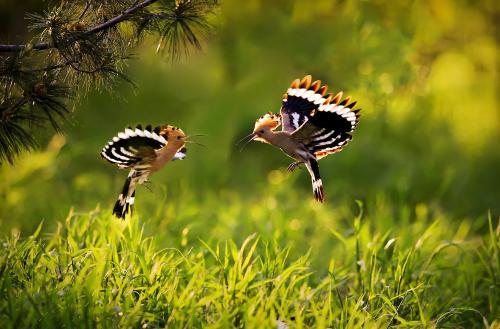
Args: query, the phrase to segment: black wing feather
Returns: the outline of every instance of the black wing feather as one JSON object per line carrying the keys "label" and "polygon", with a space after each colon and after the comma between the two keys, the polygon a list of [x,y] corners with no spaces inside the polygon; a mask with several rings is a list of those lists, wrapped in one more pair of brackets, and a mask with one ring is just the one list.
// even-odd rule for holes
{"label": "black wing feather", "polygon": [[321,156],[338,151],[352,139],[350,133],[356,126],[358,116],[357,113],[353,114],[344,113],[345,106],[333,104],[330,106],[326,106],[324,111],[320,110],[316,111],[310,116],[309,120],[293,133],[292,137],[302,142],[309,152],[317,156],[321,153]]}
{"label": "black wing feather", "polygon": [[143,161],[147,158],[154,158],[156,155],[155,151],[160,149],[166,145],[167,141],[161,136],[153,132],[136,128],[135,130],[127,129],[123,132],[121,132],[101,150],[101,156],[108,161],[123,168],[128,168]]}
{"label": "black wing feather", "polygon": [[324,128],[329,130],[333,130],[339,132],[351,132],[351,125],[350,121],[334,112],[318,111],[310,118],[311,123],[320,128]]}
{"label": "black wing feather", "polygon": [[307,121],[310,117],[313,110],[317,109],[324,103],[326,99],[324,95],[327,89],[326,85],[320,88],[321,81],[316,81],[312,83],[303,82],[307,77],[299,84],[301,85],[292,83],[292,85],[288,90],[282,101],[281,113],[283,126],[282,127],[283,131],[287,131],[291,132],[294,131]]}

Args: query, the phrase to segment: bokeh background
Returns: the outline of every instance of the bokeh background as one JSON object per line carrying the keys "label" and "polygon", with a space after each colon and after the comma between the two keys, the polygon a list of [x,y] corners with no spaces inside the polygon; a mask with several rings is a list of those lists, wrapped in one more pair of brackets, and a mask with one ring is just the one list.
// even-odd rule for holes
{"label": "bokeh background", "polygon": [[[498,6],[495,1],[335,1],[327,0],[307,1],[225,0],[214,22],[218,27],[201,52],[194,53],[177,64],[155,53],[152,39],[135,50],[136,59],[131,61],[127,73],[138,87],[119,82],[113,93],[94,90],[77,102],[72,120],[65,125],[66,136],[54,136],[50,130],[42,133],[40,150],[21,157],[14,166],[3,165],[0,169],[0,234],[6,235],[13,231],[29,234],[43,220],[45,230],[52,230],[72,209],[77,213],[98,209],[110,212],[127,173],[107,164],[99,155],[100,149],[114,134],[131,124],[174,124],[190,134],[201,133],[207,136],[197,138],[206,148],[190,145],[187,159],[170,164],[161,172],[151,177],[151,184],[138,190],[136,220],[143,222],[148,233],[170,232],[173,244],[185,246],[198,239],[242,239],[252,233],[295,242],[302,251],[321,243],[320,250],[328,250],[331,242],[321,236],[327,228],[338,227],[346,229],[359,209],[355,201],[360,200],[367,214],[376,212],[383,218],[381,231],[423,218],[442,216],[467,224],[466,231],[486,231],[488,211],[497,219],[500,214],[500,116],[498,106]],[[328,84],[332,92],[343,91],[354,98],[362,109],[361,121],[352,141],[344,151],[320,161],[328,201],[323,205],[314,203],[308,174],[303,169],[288,175],[285,169],[290,162],[278,149],[254,142],[241,153],[235,145],[238,139],[250,132],[257,117],[268,111],[278,112],[282,95],[292,80],[310,74]],[[46,2],[23,3],[22,11],[14,0],[0,3],[2,18],[2,40],[19,41],[25,37],[21,12],[44,10]]]}

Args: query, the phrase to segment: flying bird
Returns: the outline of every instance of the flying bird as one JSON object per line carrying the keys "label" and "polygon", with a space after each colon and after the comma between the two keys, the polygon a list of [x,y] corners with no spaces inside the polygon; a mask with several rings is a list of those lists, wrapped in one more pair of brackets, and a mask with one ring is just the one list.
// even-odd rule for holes
{"label": "flying bird", "polygon": [[[351,97],[342,98],[342,91],[335,95],[327,94],[327,85],[322,85],[320,80],[312,82],[311,75],[307,75],[302,80],[298,79],[294,80],[288,90],[283,96],[280,114],[267,113],[256,120],[253,132],[243,139],[247,143],[254,140],[270,144],[281,149],[284,153],[295,160],[287,167],[290,172],[302,164],[306,166],[312,180],[312,188],[316,201],[324,202],[325,195],[319,169],[318,161],[328,155],[342,150],[352,138],[351,134],[357,127],[360,115],[359,110],[354,110],[355,102],[351,102]],[[282,131],[274,130],[282,124]]]}
{"label": "flying bird", "polygon": [[126,128],[123,132],[119,132],[113,139],[104,146],[100,154],[106,160],[122,169],[131,169],[125,181],[123,188],[113,209],[113,213],[116,217],[124,219],[128,212],[133,210],[136,186],[145,183],[151,174],[159,170],[170,161],[185,159],[187,150],[185,144],[187,142],[187,137],[183,131],[179,128],[169,125],[158,126],[154,128],[150,125],[146,126],[144,130],[140,124],[135,129],[130,127]]}

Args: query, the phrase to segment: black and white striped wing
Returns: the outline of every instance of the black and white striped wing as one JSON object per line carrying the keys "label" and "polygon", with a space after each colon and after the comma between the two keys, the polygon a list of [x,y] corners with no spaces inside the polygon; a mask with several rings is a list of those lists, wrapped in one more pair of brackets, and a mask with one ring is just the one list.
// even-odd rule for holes
{"label": "black and white striped wing", "polygon": [[328,99],[324,97],[327,89],[327,85],[321,86],[321,81],[317,80],[311,84],[311,76],[309,75],[301,80],[297,79],[293,82],[287,92],[283,97],[281,110],[280,110],[282,118],[282,130],[292,132],[297,129],[309,119],[312,111],[318,108]]}
{"label": "black and white striped wing", "polygon": [[117,165],[121,168],[129,168],[141,163],[148,163],[156,158],[156,151],[164,147],[167,143],[164,137],[159,134],[160,127],[157,127],[153,130],[149,124],[144,130],[139,124],[135,129],[129,128],[115,136],[101,151],[101,156],[109,162]]}
{"label": "black and white striped wing", "polygon": [[343,122],[342,127],[345,131],[350,132],[354,131],[358,124],[360,115],[359,113],[360,109],[354,110],[354,106],[356,105],[356,101],[349,104],[351,97],[346,97],[343,101],[339,102],[342,95],[341,91],[332,101],[331,103],[324,104],[319,107],[318,112],[325,112],[335,114],[338,122]]}
{"label": "black and white striped wing", "polygon": [[356,103],[354,102],[348,105],[350,98],[346,98],[343,102],[339,102],[341,94],[335,96],[334,103],[320,106],[319,109],[311,114],[310,119],[292,134],[292,138],[301,142],[305,145],[307,149],[319,159],[329,154],[340,151],[352,138],[350,133],[357,127],[359,116],[359,110],[353,111],[353,108]]}

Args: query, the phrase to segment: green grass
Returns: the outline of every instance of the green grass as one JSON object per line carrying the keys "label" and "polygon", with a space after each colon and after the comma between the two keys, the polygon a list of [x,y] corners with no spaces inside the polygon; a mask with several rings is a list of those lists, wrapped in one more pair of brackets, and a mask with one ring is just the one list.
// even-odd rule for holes
{"label": "green grass", "polygon": [[[118,84],[115,95],[94,91],[75,104],[74,119],[65,126],[65,138],[47,130],[39,150],[19,158],[15,166],[0,166],[0,328],[149,327],[189,328],[194,327],[276,327],[278,318],[290,327],[373,328],[401,327],[436,328],[500,328],[499,296],[500,138],[495,1],[314,1],[224,0],[216,35],[201,52],[174,66],[154,55],[148,45],[137,49],[138,60],[132,61],[127,72],[139,88]],[[360,124],[346,150],[320,162],[328,201],[323,206],[312,200],[310,180],[305,170],[284,174],[290,160],[271,146],[253,143],[240,153],[234,143],[252,129],[255,118],[268,111],[279,112],[281,96],[293,79],[309,74],[329,85],[331,91],[353,96],[363,110]],[[198,139],[207,149],[189,147],[187,160],[174,162],[153,176],[150,194],[142,185],[137,192],[137,214],[123,222],[109,216],[126,174],[100,159],[99,150],[117,132],[135,123],[174,124],[190,134],[206,134]]]}
{"label": "green grass", "polygon": [[[3,328],[76,328],[124,327],[129,328],[226,328],[230,327],[251,328],[277,327],[278,318],[292,328],[385,328],[390,327],[485,328],[498,326],[500,297],[499,280],[499,244],[500,228],[491,217],[484,221],[486,230],[482,236],[472,231],[469,220],[455,221],[442,214],[428,215],[424,205],[419,205],[411,222],[394,225],[380,201],[374,209],[354,209],[358,214],[344,219],[329,208],[306,204],[297,208],[299,220],[293,224],[265,209],[246,218],[234,208],[221,213],[213,200],[198,205],[200,213],[219,213],[221,221],[228,223],[226,216],[249,220],[247,228],[232,227],[248,234],[252,226],[271,219],[271,224],[281,228],[280,234],[252,234],[239,243],[213,235],[216,230],[225,235],[218,222],[206,222],[196,234],[196,224],[189,226],[195,201],[187,199],[182,210],[172,210],[184,229],[159,229],[154,222],[142,223],[140,214],[123,222],[110,217],[108,209],[79,214],[72,211],[52,233],[43,233],[42,225],[30,236],[20,238],[18,232],[0,242],[0,322]],[[311,234],[308,225],[317,226],[324,234]],[[233,208],[244,206],[239,199],[233,199]],[[382,234],[376,228],[391,226]],[[336,222],[328,221],[328,216],[339,217]],[[259,202],[264,203],[268,195],[264,195]],[[297,227],[304,231],[294,235]],[[327,241],[311,241],[321,237]]]}

